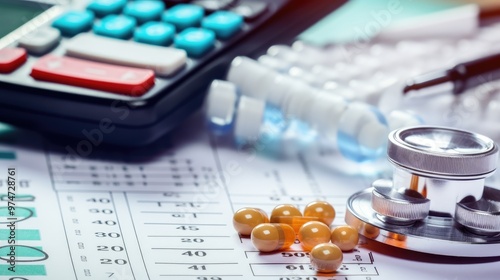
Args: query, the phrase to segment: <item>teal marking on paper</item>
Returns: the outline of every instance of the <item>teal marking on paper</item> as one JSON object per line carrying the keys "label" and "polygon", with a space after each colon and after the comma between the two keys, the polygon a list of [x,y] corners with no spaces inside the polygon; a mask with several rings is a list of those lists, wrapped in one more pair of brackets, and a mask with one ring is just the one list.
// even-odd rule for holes
{"label": "teal marking on paper", "polygon": [[16,159],[16,155],[15,152],[11,151],[0,151],[0,160],[14,160]]}
{"label": "teal marking on paper", "polygon": [[[16,229],[15,232],[15,240],[40,240],[40,234],[39,230],[31,229]],[[0,229],[0,240],[8,240],[9,236],[10,236],[11,230],[9,229]]]}
{"label": "teal marking on paper", "polygon": [[44,265],[21,265],[17,263],[16,264],[15,269],[15,273],[7,269],[11,266],[7,265],[0,265],[0,276],[29,276],[46,276],[46,270]]}
{"label": "teal marking on paper", "polygon": [[418,0],[350,0],[344,5],[314,25],[299,36],[299,39],[315,44],[321,45],[329,43],[343,43],[355,41],[356,39],[369,33],[373,33],[377,27],[382,28],[386,25],[396,23],[400,20],[444,10],[450,8],[457,7],[460,3],[452,3],[452,1]]}

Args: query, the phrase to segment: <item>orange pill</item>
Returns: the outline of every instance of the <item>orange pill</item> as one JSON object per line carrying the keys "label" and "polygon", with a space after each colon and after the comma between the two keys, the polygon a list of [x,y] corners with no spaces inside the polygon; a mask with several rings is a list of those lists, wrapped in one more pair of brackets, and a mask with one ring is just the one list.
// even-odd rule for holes
{"label": "orange pill", "polygon": [[262,252],[270,252],[274,251],[288,248],[294,243],[296,235],[292,227],[286,224],[281,224],[265,223],[257,226],[252,230],[251,235],[251,239],[252,243],[256,249]]}
{"label": "orange pill", "polygon": [[277,206],[272,210],[270,219],[271,223],[276,223],[277,219],[277,217],[288,216],[302,216],[302,214],[299,209],[295,206],[290,204],[282,204]]}
{"label": "orange pill", "polygon": [[315,201],[310,203],[305,207],[304,212],[304,216],[310,216],[317,217],[324,223],[329,226],[333,221],[335,217],[335,211],[333,206],[327,202],[325,201]]}
{"label": "orange pill", "polygon": [[341,266],[343,259],[343,254],[339,247],[334,244],[330,243],[322,243],[324,244],[319,244],[312,249],[310,253],[310,262],[312,267],[317,271],[321,273],[330,273],[335,271]]}
{"label": "orange pill", "polygon": [[236,231],[242,235],[250,235],[254,227],[260,224],[269,222],[269,219],[266,213],[262,209],[256,208],[245,207],[238,210],[234,213],[233,218],[233,225]]}
{"label": "orange pill", "polygon": [[313,221],[319,221],[319,218],[315,217],[302,216],[276,216],[278,217],[273,217],[272,223],[282,223],[290,225],[294,230],[297,234],[298,233],[301,226],[308,222]]}
{"label": "orange pill", "polygon": [[380,233],[380,229],[376,227],[366,223],[364,223],[360,230],[360,233],[366,237],[373,239],[377,238],[378,237]]}
{"label": "orange pill", "polygon": [[330,228],[322,222],[316,221],[311,221],[304,224],[299,230],[298,234],[298,238],[303,248],[308,251],[312,249],[315,246],[322,243],[326,243],[330,241]]}
{"label": "orange pill", "polygon": [[343,251],[349,251],[353,250],[358,243],[359,237],[357,230],[352,227],[348,225],[344,225],[342,226],[338,226],[331,230],[331,242],[339,247]]}

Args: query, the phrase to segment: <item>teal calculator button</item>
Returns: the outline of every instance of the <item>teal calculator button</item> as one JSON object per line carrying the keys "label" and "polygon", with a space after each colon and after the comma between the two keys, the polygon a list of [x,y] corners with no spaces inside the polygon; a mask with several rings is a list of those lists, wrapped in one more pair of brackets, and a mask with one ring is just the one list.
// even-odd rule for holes
{"label": "teal calculator button", "polygon": [[89,11],[70,11],[57,18],[52,24],[52,26],[60,30],[63,35],[68,36],[73,36],[77,34],[85,31],[91,28],[94,18],[94,14]]}
{"label": "teal calculator button", "polygon": [[148,0],[144,0],[140,1],[128,2],[123,11],[124,14],[135,18],[140,23],[160,19],[161,15],[165,8],[165,4],[161,1]]}
{"label": "teal calculator button", "polygon": [[131,17],[123,15],[109,15],[101,19],[101,21],[95,23],[93,29],[94,33],[105,36],[110,37],[122,39],[126,39],[130,37],[133,33],[134,29],[136,25],[136,20]]}
{"label": "teal calculator button", "polygon": [[201,28],[190,27],[186,29],[177,35],[174,40],[174,45],[176,48],[183,49],[187,52],[188,56],[195,57],[199,57],[205,53],[212,48],[215,42],[215,34],[213,31]]}
{"label": "teal calculator button", "polygon": [[190,27],[194,27],[199,25],[204,15],[204,10],[199,6],[194,5],[190,4],[179,4],[164,12],[162,16],[162,20],[169,23],[175,25],[178,30],[181,30]]}
{"label": "teal calculator button", "polygon": [[208,29],[213,30],[218,38],[226,39],[232,36],[236,32],[240,29],[243,23],[243,17],[239,15],[232,12],[226,11],[217,11],[203,19],[202,23],[202,27]]}
{"label": "teal calculator button", "polygon": [[134,36],[134,40],[138,42],[156,45],[167,45],[171,43],[175,33],[175,27],[169,23],[159,22],[148,22],[143,25],[135,30]]}
{"label": "teal calculator button", "polygon": [[102,17],[111,14],[118,14],[120,13],[127,2],[127,0],[93,0],[87,7],[87,9],[93,12],[97,16]]}

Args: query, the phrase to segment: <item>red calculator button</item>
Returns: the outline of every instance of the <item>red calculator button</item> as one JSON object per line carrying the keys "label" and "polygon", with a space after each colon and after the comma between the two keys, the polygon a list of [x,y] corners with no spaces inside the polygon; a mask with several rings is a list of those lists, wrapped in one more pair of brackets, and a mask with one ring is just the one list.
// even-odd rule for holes
{"label": "red calculator button", "polygon": [[141,96],[154,85],[154,74],[153,70],[112,65],[73,58],[50,55],[45,55],[38,60],[34,65],[32,69],[31,76],[35,79],[76,86],[84,87],[135,96]]}
{"label": "red calculator button", "polygon": [[25,49],[19,48],[3,48],[5,49],[0,49],[0,73],[9,73],[13,71],[23,64],[27,59],[27,53]]}

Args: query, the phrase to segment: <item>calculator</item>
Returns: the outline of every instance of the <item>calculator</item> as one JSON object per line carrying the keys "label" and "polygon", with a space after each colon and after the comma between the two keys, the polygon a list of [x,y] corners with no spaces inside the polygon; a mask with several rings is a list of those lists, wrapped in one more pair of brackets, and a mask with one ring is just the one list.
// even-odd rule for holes
{"label": "calculator", "polygon": [[169,0],[162,1],[142,0],[131,1],[121,0],[57,1],[0,0],[0,121],[52,135],[68,136],[95,145],[106,143],[122,146],[144,146],[157,140],[202,106],[207,85],[214,79],[223,78],[230,61],[237,55],[251,55],[263,51],[272,44],[289,41],[302,31],[343,4],[344,0]]}

